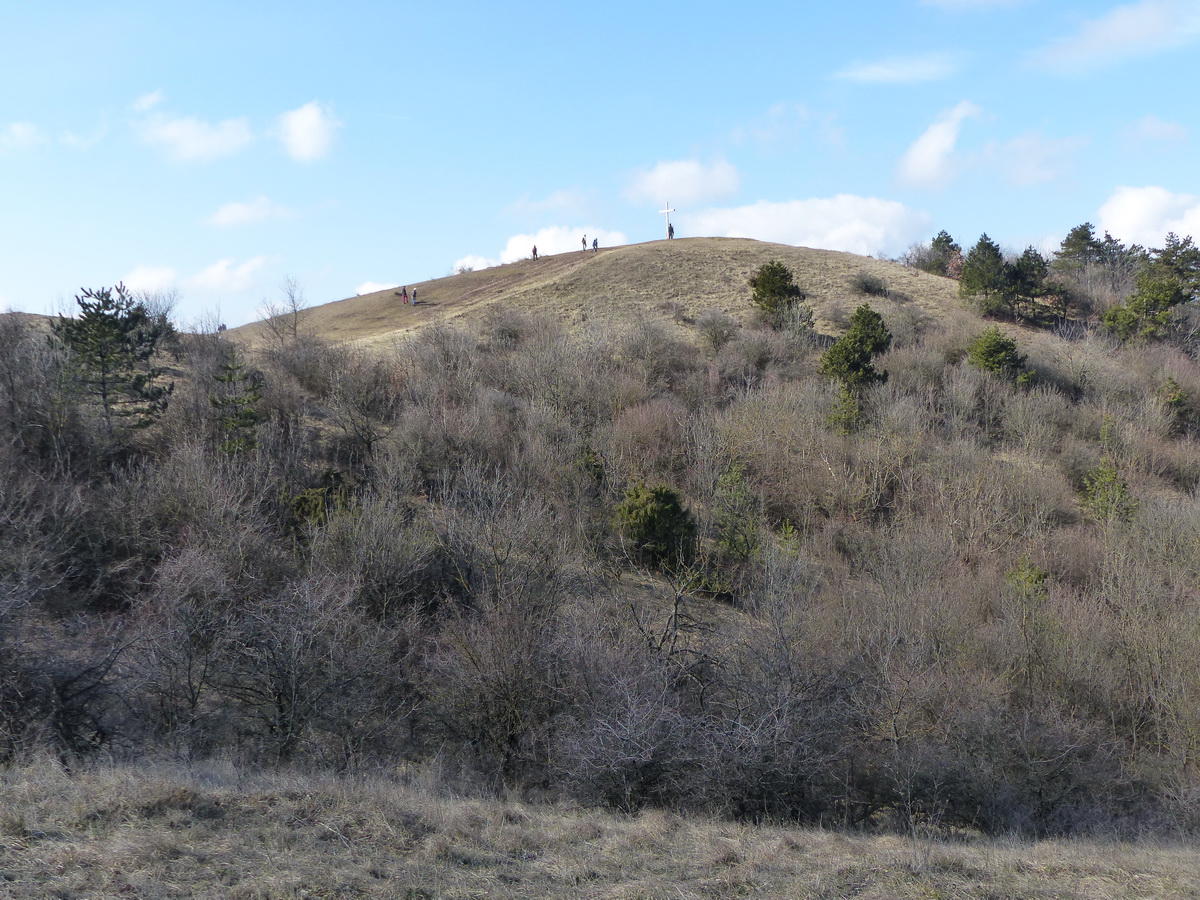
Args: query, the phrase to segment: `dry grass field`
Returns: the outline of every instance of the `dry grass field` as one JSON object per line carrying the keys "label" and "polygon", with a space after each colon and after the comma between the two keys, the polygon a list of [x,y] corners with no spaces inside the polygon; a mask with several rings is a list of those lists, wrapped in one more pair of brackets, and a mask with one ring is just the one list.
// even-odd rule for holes
{"label": "dry grass field", "polygon": [[171,768],[94,768],[71,775],[46,759],[0,773],[0,897],[75,900],[127,897],[157,898],[528,898],[846,898],[1175,898],[1200,896],[1200,856],[1189,846],[1068,841],[1025,842],[965,836],[957,839],[867,835],[824,830],[742,825],[657,811],[628,816],[564,806],[541,806],[449,796],[430,785],[430,772],[401,772],[392,778],[240,774],[230,765],[214,764],[188,771]]}
{"label": "dry grass field", "polygon": [[[550,315],[578,329],[593,324],[624,326],[650,318],[670,325],[688,322],[705,309],[716,308],[744,322],[750,313],[748,278],[769,260],[778,259],[791,269],[797,283],[807,292],[821,331],[838,331],[854,308],[852,283],[860,273],[877,278],[887,287],[889,297],[871,297],[872,303],[897,328],[913,318],[926,318],[944,325],[956,317],[970,318],[957,298],[957,283],[894,263],[833,251],[808,249],[744,239],[698,238],[655,242],[527,260],[408,286],[418,290],[417,307],[403,305],[392,289],[363,295],[307,309],[300,315],[303,328],[327,340],[379,345],[434,322],[476,323],[494,306]],[[263,323],[255,323],[229,332],[253,343],[263,334]]]}

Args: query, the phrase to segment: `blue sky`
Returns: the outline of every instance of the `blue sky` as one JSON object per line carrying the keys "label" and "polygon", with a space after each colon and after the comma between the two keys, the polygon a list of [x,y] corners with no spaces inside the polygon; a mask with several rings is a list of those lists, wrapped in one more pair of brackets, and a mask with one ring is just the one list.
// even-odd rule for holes
{"label": "blue sky", "polygon": [[298,281],[311,305],[525,256],[535,242],[543,254],[576,250],[584,233],[606,246],[662,238],[666,202],[680,236],[738,236],[893,257],[944,228],[967,247],[985,231],[1007,248],[1053,247],[1072,226],[1088,221],[1126,241],[1159,246],[1167,230],[1200,237],[1200,106],[1194,93],[1200,61],[1200,0],[1140,0],[1124,3],[1035,0],[902,0],[849,3],[495,3],[55,2],[0,1],[0,307],[40,312],[69,309],[80,288],[114,284],[178,292],[180,321],[250,322],[287,277]]}

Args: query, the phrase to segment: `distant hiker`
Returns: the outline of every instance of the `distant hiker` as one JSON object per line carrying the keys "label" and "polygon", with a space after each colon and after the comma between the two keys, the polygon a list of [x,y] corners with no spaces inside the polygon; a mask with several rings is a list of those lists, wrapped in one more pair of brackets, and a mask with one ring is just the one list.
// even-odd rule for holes
{"label": "distant hiker", "polygon": [[405,286],[402,291],[402,302],[407,305],[410,301],[409,300],[409,296],[407,291],[407,287]]}
{"label": "distant hiker", "polygon": [[414,307],[417,302],[417,290],[414,286],[414,289],[411,295],[411,303]]}
{"label": "distant hiker", "polygon": [[597,252],[598,248],[598,238],[594,238],[592,244],[593,252]]}
{"label": "distant hiker", "polygon": [[674,235],[674,229],[673,224],[668,224],[668,239],[673,239]]}
{"label": "distant hiker", "polygon": [[532,249],[532,257],[535,262],[538,258],[538,252],[537,247],[535,244]]}
{"label": "distant hiker", "polygon": [[586,253],[587,245],[586,235],[584,235],[581,241],[583,250]]}

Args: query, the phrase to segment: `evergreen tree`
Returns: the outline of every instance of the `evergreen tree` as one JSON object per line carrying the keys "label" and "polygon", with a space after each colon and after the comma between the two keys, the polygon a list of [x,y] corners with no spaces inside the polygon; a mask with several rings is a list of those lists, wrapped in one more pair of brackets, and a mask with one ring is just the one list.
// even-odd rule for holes
{"label": "evergreen tree", "polygon": [[993,326],[983,331],[972,343],[968,349],[968,363],[974,367],[1014,381],[1020,376],[1027,357],[1019,353],[1016,341],[1006,335],[997,327]]}
{"label": "evergreen tree", "polygon": [[961,248],[954,240],[948,232],[943,229],[938,234],[931,242],[931,249],[947,258],[953,254],[961,253]]}
{"label": "evergreen tree", "polygon": [[107,430],[111,433],[117,423],[130,427],[143,427],[150,424],[165,410],[173,385],[158,384],[163,371],[152,363],[159,344],[170,332],[170,324],[149,314],[143,304],[134,301],[122,283],[112,288],[86,289],[75,298],[79,309],[78,318],[61,317],[51,325],[53,334],[70,353],[76,380],[98,403]]}
{"label": "evergreen tree", "polygon": [[780,261],[774,260],[765,264],[750,278],[749,283],[753,291],[752,301],[774,320],[781,320],[786,312],[805,298],[804,292],[795,284],[792,272]]}
{"label": "evergreen tree", "polygon": [[1166,236],[1164,248],[1150,251],[1154,266],[1175,277],[1179,282],[1188,300],[1197,299],[1200,295],[1200,249],[1195,244],[1191,236],[1181,239],[1172,231]]}
{"label": "evergreen tree", "polygon": [[906,265],[926,272],[944,277],[959,278],[963,261],[961,248],[947,231],[941,230],[929,243],[914,244],[901,258]]}
{"label": "evergreen tree", "polygon": [[960,297],[977,297],[985,314],[995,312],[1005,287],[1005,262],[999,246],[984,233],[968,254],[963,264],[959,289]]}
{"label": "evergreen tree", "polygon": [[1098,260],[1101,254],[1102,248],[1101,243],[1096,239],[1094,224],[1087,222],[1071,229],[1061,243],[1056,259],[1066,266],[1073,268],[1081,268]]}
{"label": "evergreen tree", "polygon": [[1013,262],[1004,265],[1004,284],[1000,295],[1001,301],[1013,320],[1019,318],[1048,293],[1046,280],[1049,272],[1049,263],[1036,248],[1030,246]]}
{"label": "evergreen tree", "polygon": [[650,487],[642,483],[629,488],[623,501],[616,508],[619,526],[647,562],[670,572],[690,564],[694,560],[697,528],[693,515],[684,507],[678,492],[665,485]]}
{"label": "evergreen tree", "polygon": [[844,388],[854,393],[873,384],[886,382],[888,372],[875,370],[873,359],[889,349],[892,337],[881,316],[867,305],[857,307],[851,318],[851,323],[847,332],[827,349],[821,360],[822,373],[841,382]]}
{"label": "evergreen tree", "polygon": [[266,417],[257,407],[262,398],[259,373],[247,372],[245,365],[240,362],[236,349],[231,349],[229,357],[220,367],[219,373],[213,377],[218,386],[218,392],[208,398],[217,413],[217,424],[220,435],[220,450],[231,454],[254,449],[257,445],[255,429]]}
{"label": "evergreen tree", "polygon": [[1137,286],[1126,302],[1110,309],[1102,318],[1103,326],[1124,342],[1138,338],[1154,340],[1165,336],[1172,310],[1189,299],[1183,284],[1173,273],[1156,265],[1146,270],[1138,277]]}

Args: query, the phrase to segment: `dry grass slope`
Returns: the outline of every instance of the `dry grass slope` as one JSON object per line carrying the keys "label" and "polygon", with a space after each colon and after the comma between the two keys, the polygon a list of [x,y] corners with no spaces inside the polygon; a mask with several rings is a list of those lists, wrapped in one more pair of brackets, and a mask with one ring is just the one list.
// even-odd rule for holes
{"label": "dry grass slope", "polygon": [[[852,284],[861,273],[881,280],[891,296],[869,298],[889,322],[915,316],[942,323],[963,316],[956,283],[893,263],[851,254],[730,238],[698,238],[630,245],[593,252],[576,252],[522,261],[408,286],[418,289],[418,306],[404,306],[392,290],[362,295],[307,309],[302,316],[302,327],[327,341],[381,344],[437,321],[476,322],[496,305],[551,315],[577,328],[590,324],[625,325],[650,318],[672,323],[689,320],[707,308],[718,308],[744,321],[750,314],[748,278],[766,262],[777,258],[787,265],[808,295],[820,329],[835,331],[861,299]],[[231,332],[253,342],[262,334],[263,325],[257,322]]]}
{"label": "dry grass slope", "polygon": [[416,777],[351,779],[332,776],[243,776],[228,765],[190,771],[98,768],[71,776],[46,760],[0,774],[0,895],[14,900],[131,897],[143,898],[410,898],[702,898],[749,896],[765,898],[1094,898],[1099,897],[1176,898],[1200,896],[1200,858],[1189,846],[1055,841],[1033,842],[972,838],[956,840],[866,835],[783,827],[754,827],[653,811],[632,815],[441,796]]}

